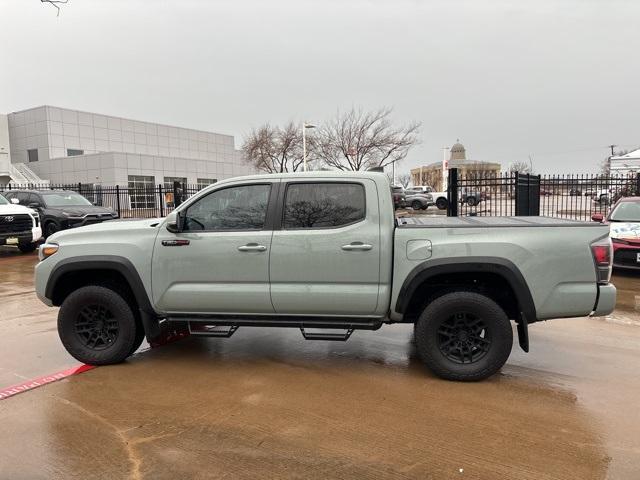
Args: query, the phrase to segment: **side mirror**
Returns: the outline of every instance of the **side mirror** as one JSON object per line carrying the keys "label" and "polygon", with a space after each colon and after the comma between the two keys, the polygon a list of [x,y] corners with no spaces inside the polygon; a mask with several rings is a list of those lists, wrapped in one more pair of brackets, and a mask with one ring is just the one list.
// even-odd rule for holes
{"label": "side mirror", "polygon": [[33,202],[29,204],[28,203],[28,207],[32,209],[37,209],[41,208],[41,204],[38,202]]}
{"label": "side mirror", "polygon": [[176,213],[173,213],[168,216],[167,221],[166,228],[169,232],[174,233],[178,233],[183,231],[184,221],[184,217],[181,211]]}
{"label": "side mirror", "polygon": [[603,214],[599,213],[596,213],[591,216],[592,221],[602,223],[604,219],[604,218]]}

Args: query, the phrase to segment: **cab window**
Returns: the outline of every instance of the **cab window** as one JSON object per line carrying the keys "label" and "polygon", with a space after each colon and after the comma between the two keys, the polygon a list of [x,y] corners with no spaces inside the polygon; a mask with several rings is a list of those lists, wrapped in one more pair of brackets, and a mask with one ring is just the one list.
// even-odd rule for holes
{"label": "cab window", "polygon": [[186,209],[183,231],[252,230],[258,230],[263,229],[265,224],[270,191],[271,186],[266,184],[246,185],[227,188],[215,191],[200,199]]}

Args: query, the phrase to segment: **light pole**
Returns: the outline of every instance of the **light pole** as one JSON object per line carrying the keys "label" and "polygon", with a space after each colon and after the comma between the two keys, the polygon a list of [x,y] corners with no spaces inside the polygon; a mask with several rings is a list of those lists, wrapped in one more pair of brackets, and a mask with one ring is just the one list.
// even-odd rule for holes
{"label": "light pole", "polygon": [[303,122],[302,132],[303,144],[303,166],[305,173],[308,169],[307,167],[306,152],[306,129],[312,129],[317,127],[313,124],[309,124],[305,122]]}

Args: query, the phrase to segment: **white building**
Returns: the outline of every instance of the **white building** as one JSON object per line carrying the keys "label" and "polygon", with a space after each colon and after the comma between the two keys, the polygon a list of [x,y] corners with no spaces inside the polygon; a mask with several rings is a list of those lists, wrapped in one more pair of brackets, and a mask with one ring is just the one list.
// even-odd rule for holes
{"label": "white building", "polygon": [[621,175],[633,173],[640,173],[640,149],[618,156],[614,156],[610,158],[610,169],[612,174],[621,174]]}
{"label": "white building", "polygon": [[0,116],[0,183],[36,183],[40,180],[49,181],[53,184],[76,184],[121,185],[135,187],[171,183],[176,180],[192,184],[206,185],[225,178],[252,173],[251,168],[242,161],[241,151],[235,149],[233,136],[49,106],[41,106]]}

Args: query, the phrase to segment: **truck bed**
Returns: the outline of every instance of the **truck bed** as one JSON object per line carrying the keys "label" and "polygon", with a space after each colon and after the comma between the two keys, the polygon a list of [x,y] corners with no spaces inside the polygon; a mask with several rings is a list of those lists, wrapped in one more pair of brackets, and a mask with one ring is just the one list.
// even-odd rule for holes
{"label": "truck bed", "polygon": [[453,217],[441,216],[415,216],[411,217],[397,217],[397,226],[400,228],[421,228],[425,227],[438,228],[453,228],[457,227],[472,228],[501,227],[593,227],[598,225],[592,222],[587,222],[549,217],[534,216],[530,217],[502,217],[480,216]]}

